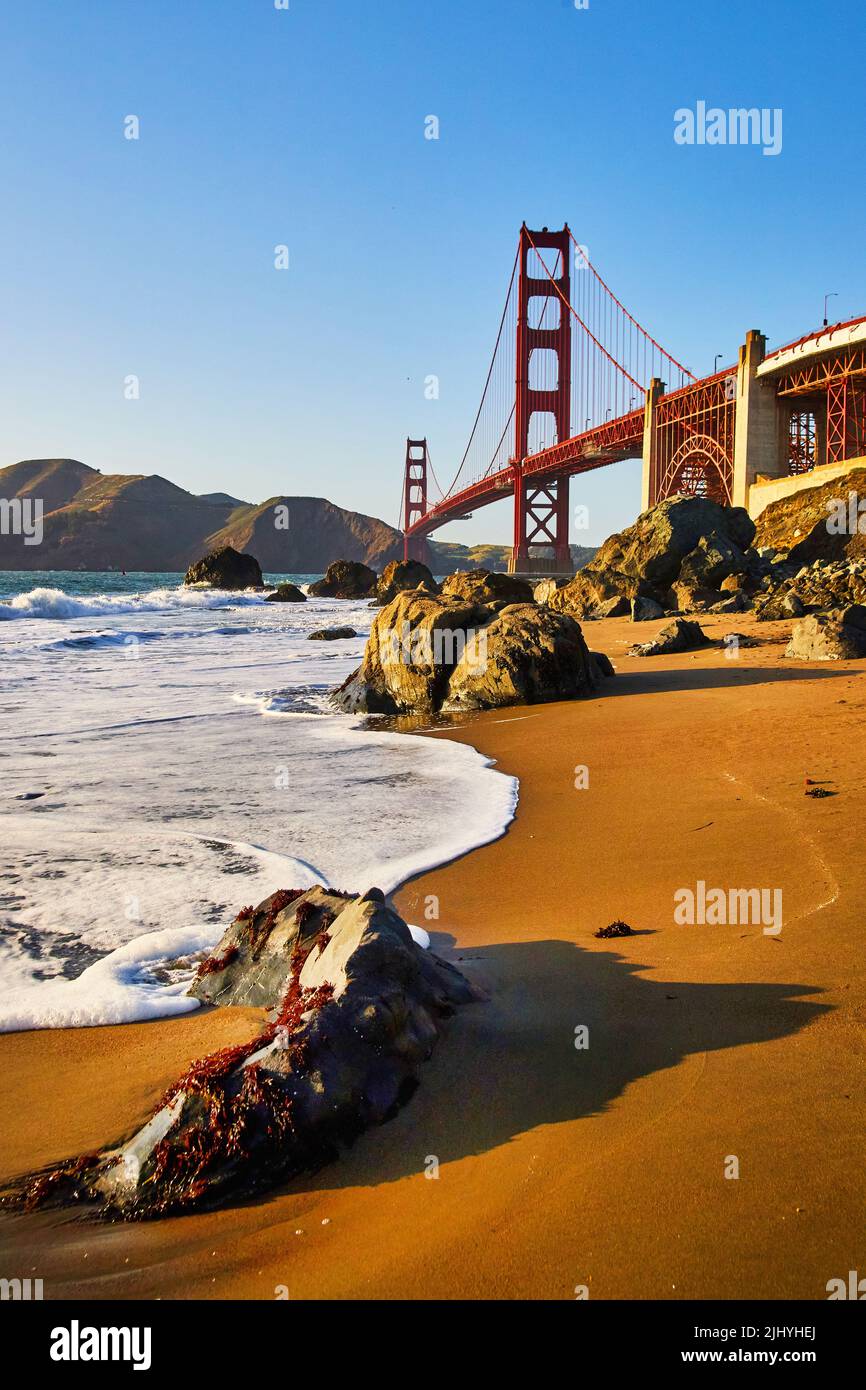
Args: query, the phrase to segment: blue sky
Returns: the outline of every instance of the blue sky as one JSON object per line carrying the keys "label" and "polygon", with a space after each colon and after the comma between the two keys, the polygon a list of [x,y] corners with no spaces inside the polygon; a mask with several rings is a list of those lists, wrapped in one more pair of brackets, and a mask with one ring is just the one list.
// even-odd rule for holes
{"label": "blue sky", "polygon": [[[866,14],[862,1],[724,0],[724,4],[596,0],[580,11],[568,0],[291,0],[287,12],[267,0],[44,0],[5,6],[0,21],[3,310],[0,337],[0,465],[25,457],[74,456],[107,472],[159,472],[193,491],[225,490],[253,501],[279,493],[314,494],[397,522],[405,436],[426,434],[443,483],[460,460],[483,383],[521,224],[570,225],[619,297],[671,351],[699,373],[712,369],[716,352],[732,361],[747,329],[758,326],[777,344],[818,326],[827,290],[833,318],[866,313],[860,89]],[[681,147],[673,141],[674,111],[700,101],[723,107],[780,107],[785,121],[782,154],[769,159],[756,147]],[[627,463],[572,483],[572,500],[588,504],[593,527],[574,539],[596,541],[633,518],[639,506],[639,465]],[[510,540],[508,503],[438,533],[443,540]],[[276,244],[289,246],[289,271],[273,269]],[[440,399],[424,399],[426,375],[440,376]],[[140,140],[124,139],[124,117],[140,118]],[[439,116],[440,139],[424,140],[424,119]],[[124,399],[124,379],[140,380],[140,400]]]}

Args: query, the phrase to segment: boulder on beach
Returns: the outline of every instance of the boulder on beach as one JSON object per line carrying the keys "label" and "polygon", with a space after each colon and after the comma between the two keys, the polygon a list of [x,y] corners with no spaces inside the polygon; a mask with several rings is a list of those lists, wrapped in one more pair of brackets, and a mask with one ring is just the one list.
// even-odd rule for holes
{"label": "boulder on beach", "polygon": [[711,644],[711,639],[707,637],[698,623],[682,618],[677,618],[659,631],[655,638],[632,649],[630,654],[642,657],[687,651],[701,648]]}
{"label": "boulder on beach", "polygon": [[307,602],[307,597],[299,587],[289,582],[282,582],[274,590],[265,595],[265,600],[269,602],[286,602],[290,603]]}
{"label": "boulder on beach", "polygon": [[418,590],[398,595],[373,621],[362,664],[331,697],[336,707],[345,711],[395,714],[465,708],[491,708],[506,704],[570,698],[591,693],[597,674],[576,620],[532,603],[499,604],[499,610],[444,592],[432,596]]}
{"label": "boulder on beach", "polygon": [[340,626],[336,627],[319,629],[312,632],[308,635],[308,640],[328,641],[339,640],[350,638],[357,636],[355,629],[349,626]]}
{"label": "boulder on beach", "polygon": [[600,677],[603,678],[611,678],[615,676],[615,669],[610,659],[606,654],[595,651],[590,651],[590,656]]}
{"label": "boulder on beach", "polygon": [[392,601],[398,593],[416,589],[421,586],[434,594],[440,590],[429,568],[421,562],[414,560],[393,561],[387,565],[379,579],[376,590],[376,603],[383,606]]}
{"label": "boulder on beach", "polygon": [[183,584],[206,586],[228,590],[239,590],[263,587],[263,579],[258,560],[250,554],[237,552],[232,546],[225,546],[210,553],[188,568]]}
{"label": "boulder on beach", "polygon": [[632,621],[636,622],[654,620],[664,616],[664,608],[657,601],[646,596],[637,596],[631,600],[630,614]]}
{"label": "boulder on beach", "polygon": [[531,602],[505,606],[463,651],[451,675],[444,706],[447,710],[495,708],[515,704],[528,704],[586,696],[592,693],[598,676],[598,669],[586,646],[579,624],[568,615],[555,613]]}
{"label": "boulder on beach", "polygon": [[447,1019],[457,1008],[480,997],[461,973],[416,943],[408,927],[375,888],[360,897],[316,887],[305,892],[281,891],[237,915],[213,954],[203,962],[190,992],[204,1003],[250,1005],[271,1011],[264,1033],[195,1062],[170,1088],[148,1122],[118,1148],[72,1160],[20,1182],[14,1199],[28,1207],[92,1204],[105,1215],[129,1219],[146,1218],[243,1199],[276,1183],[319,1168],[368,1127],[386,1121],[409,1099]]}
{"label": "boulder on beach", "polygon": [[479,568],[474,570],[458,572],[449,575],[442,581],[441,592],[446,597],[490,606],[496,603],[530,603],[534,601],[532,586],[519,576]]}
{"label": "boulder on beach", "polygon": [[366,565],[356,561],[336,560],[329,565],[323,578],[309,585],[308,591],[311,596],[350,599],[366,598],[374,595],[378,581],[375,571]]}
{"label": "boulder on beach", "polygon": [[481,605],[416,590],[401,593],[375,616],[361,665],[332,696],[333,704],[347,712],[395,714],[419,711],[426,713],[438,710],[446,697],[448,681],[461,651],[492,618],[491,610]]}
{"label": "boulder on beach", "polygon": [[786,657],[802,660],[845,660],[858,659],[866,656],[866,606],[855,604],[824,614],[813,614],[794,624],[791,638],[785,652]]}

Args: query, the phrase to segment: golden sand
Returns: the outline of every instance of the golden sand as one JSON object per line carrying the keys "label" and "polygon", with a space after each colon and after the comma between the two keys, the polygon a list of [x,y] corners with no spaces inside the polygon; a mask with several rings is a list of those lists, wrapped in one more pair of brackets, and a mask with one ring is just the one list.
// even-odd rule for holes
{"label": "golden sand", "polygon": [[[518,816],[505,837],[409,884],[396,897],[403,914],[434,932],[434,945],[486,987],[490,999],[459,1011],[423,1072],[418,1093],[394,1121],[365,1136],[332,1168],[238,1208],[138,1225],[103,1225],[52,1212],[0,1221],[4,1272],[43,1278],[46,1297],[449,1298],[572,1298],[580,1285],[594,1298],[823,1298],[828,1280],[864,1266],[863,1070],[866,1011],[866,888],[862,830],[866,805],[866,686],[860,664],[794,665],[781,656],[788,627],[736,617],[704,621],[707,632],[755,631],[763,644],[730,660],[721,649],[648,660],[625,657],[626,645],[660,626],[615,619],[585,626],[590,644],[611,654],[619,673],[597,700],[491,712],[438,735],[469,741],[521,780]],[[196,1056],[249,1035],[260,1017],[249,1010],[212,1010],[164,1022],[0,1036],[1,1175],[104,1145],[135,1129],[166,1086]],[[709,886],[782,888],[785,926],[777,937],[758,924],[679,926],[673,921],[675,891],[701,881]],[[631,924],[636,935],[606,942],[593,933],[616,918]],[[818,801],[804,795],[806,776],[838,794]],[[587,768],[589,787],[574,786],[578,767]]]}

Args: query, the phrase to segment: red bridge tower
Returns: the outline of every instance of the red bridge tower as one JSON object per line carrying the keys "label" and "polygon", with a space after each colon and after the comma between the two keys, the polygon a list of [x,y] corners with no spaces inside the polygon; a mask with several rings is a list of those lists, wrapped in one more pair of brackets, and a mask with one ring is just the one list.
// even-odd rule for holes
{"label": "red bridge tower", "polygon": [[421,440],[407,438],[404,479],[404,503],[403,510],[404,532],[404,560],[415,559],[423,562],[426,552],[426,542],[423,536],[411,537],[405,533],[413,523],[423,518],[427,511],[427,488],[428,460],[427,437]]}
{"label": "red bridge tower", "polygon": [[[571,437],[571,327],[570,296],[570,233],[567,225],[559,232],[528,230],[524,222],[520,233],[516,355],[514,539],[510,568],[512,572],[573,572],[569,543],[569,482],[566,474],[534,484],[524,475],[523,464],[530,452],[530,428],[534,414],[542,412],[554,417],[557,438],[544,444],[563,442]],[[541,546],[553,549],[553,558],[535,556],[532,550]],[[533,353],[547,349],[547,363],[533,363]]]}

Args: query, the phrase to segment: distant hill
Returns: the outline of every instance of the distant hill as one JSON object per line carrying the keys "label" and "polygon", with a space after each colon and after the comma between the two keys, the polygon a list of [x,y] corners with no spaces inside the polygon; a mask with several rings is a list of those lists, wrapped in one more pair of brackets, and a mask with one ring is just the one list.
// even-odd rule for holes
{"label": "distant hill", "polygon": [[25,545],[22,536],[0,535],[0,570],[48,570],[52,569],[182,571],[212,548],[228,543],[254,554],[267,573],[321,573],[334,558],[356,559],[378,569],[402,555],[402,534],[379,519],[345,510],[319,497],[276,497],[256,506],[219,492],[197,497],[158,475],[104,474],[74,459],[26,460],[0,470],[0,499],[41,499],[43,506],[43,539],[40,545]]}
{"label": "distant hill", "polygon": [[[506,545],[478,544],[470,547],[457,543],[432,541],[428,543],[432,558],[431,565],[434,574],[442,575],[459,570],[469,570],[475,568],[485,568],[495,572],[506,572],[512,547]],[[595,554],[597,547],[570,546],[572,560],[577,568],[583,567]]]}

